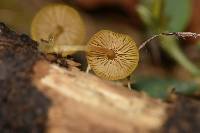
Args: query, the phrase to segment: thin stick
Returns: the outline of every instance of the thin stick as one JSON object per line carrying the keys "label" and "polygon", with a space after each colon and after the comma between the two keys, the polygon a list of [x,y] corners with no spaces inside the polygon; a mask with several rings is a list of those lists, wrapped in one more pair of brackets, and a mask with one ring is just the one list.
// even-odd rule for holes
{"label": "thin stick", "polygon": [[175,37],[184,39],[187,38],[195,38],[195,39],[199,37],[200,37],[200,34],[191,32],[170,32],[168,33],[162,33],[155,35],[148,39],[139,46],[139,50],[140,50],[145,47],[148,43],[158,37],[163,36],[175,36]]}

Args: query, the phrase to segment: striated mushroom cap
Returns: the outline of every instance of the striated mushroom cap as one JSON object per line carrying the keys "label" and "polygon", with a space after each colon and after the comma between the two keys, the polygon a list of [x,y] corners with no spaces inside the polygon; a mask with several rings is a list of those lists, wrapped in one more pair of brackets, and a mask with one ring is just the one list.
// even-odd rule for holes
{"label": "striated mushroom cap", "polygon": [[34,40],[39,41],[44,40],[49,41],[53,40],[53,45],[52,49],[58,49],[64,45],[68,45],[69,51],[71,47],[74,50],[73,45],[81,45],[85,37],[85,27],[82,19],[77,11],[71,7],[63,4],[50,4],[41,9],[35,16],[32,22],[31,29],[31,35]]}
{"label": "striated mushroom cap", "polygon": [[89,40],[87,48],[87,57],[88,63],[91,67],[92,70],[100,77],[109,80],[116,80],[123,79],[130,75],[136,67],[138,63],[139,59],[139,54],[138,49],[135,42],[134,41],[130,36],[123,34],[121,34],[106,30],[102,30],[98,32]]}

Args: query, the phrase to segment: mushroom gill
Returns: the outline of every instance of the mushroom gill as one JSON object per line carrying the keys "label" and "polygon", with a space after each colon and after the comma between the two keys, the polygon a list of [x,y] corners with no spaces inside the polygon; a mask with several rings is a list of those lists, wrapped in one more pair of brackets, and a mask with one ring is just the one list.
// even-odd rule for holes
{"label": "mushroom gill", "polygon": [[110,80],[116,80],[125,78],[131,74],[136,67],[138,63],[139,59],[139,55],[138,50],[136,44],[130,36],[123,34],[121,34],[106,30],[102,30],[98,32],[89,40],[87,50],[87,55],[88,63],[91,67],[92,69],[99,77]]}
{"label": "mushroom gill", "polygon": [[[33,39],[39,42],[43,39],[46,43],[38,43],[40,44],[39,48],[42,52],[47,53],[67,54],[65,55],[71,54],[79,50],[80,49],[82,50],[83,48],[86,31],[85,26],[83,20],[77,11],[73,8],[65,4],[51,4],[44,7],[37,13],[33,19],[31,26],[31,35]],[[52,44],[53,45],[48,45],[48,44]]]}

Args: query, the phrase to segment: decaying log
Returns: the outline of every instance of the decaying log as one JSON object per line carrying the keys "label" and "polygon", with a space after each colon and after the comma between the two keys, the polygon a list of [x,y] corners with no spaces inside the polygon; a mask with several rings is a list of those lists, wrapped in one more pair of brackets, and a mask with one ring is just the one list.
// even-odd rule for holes
{"label": "decaying log", "polygon": [[122,133],[129,133],[138,132],[136,133],[157,132],[175,133],[182,132],[196,132],[200,131],[200,102],[197,100],[185,97],[178,97],[176,101],[170,104],[165,102],[148,97],[146,94],[128,90],[128,89],[109,81],[105,81],[93,75],[82,72],[76,69],[70,69],[62,67],[56,64],[52,64],[46,60],[45,56],[38,52],[37,47],[37,43],[33,41],[26,35],[20,35],[8,29],[4,24],[0,23],[0,108],[0,132],[18,132],[16,133],[28,132],[67,133],[65,132],[76,133],[103,133],[107,132]]}

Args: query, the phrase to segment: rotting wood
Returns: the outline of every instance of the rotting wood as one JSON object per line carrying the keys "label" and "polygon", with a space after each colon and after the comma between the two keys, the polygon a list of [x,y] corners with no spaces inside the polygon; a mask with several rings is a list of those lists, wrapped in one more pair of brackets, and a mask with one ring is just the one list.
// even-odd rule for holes
{"label": "rotting wood", "polygon": [[[50,65],[44,62],[40,62],[35,66],[34,71],[36,75],[33,76],[35,85],[51,99],[53,99],[53,106],[50,110],[48,127],[53,127],[50,125],[55,125],[55,121],[57,126],[58,127],[49,128],[50,133],[52,129],[54,131],[61,132],[64,128],[64,130],[72,132],[75,130],[77,132],[114,132],[129,133],[137,131],[138,132],[148,132],[153,131],[160,128],[164,122],[166,118],[166,105],[160,101],[154,100],[143,94],[140,94],[123,87],[117,86],[110,82],[102,80],[95,76],[88,74],[75,70],[70,71],[62,69],[55,65]],[[62,119],[65,117],[66,121]],[[71,123],[67,123],[67,121]]]}

